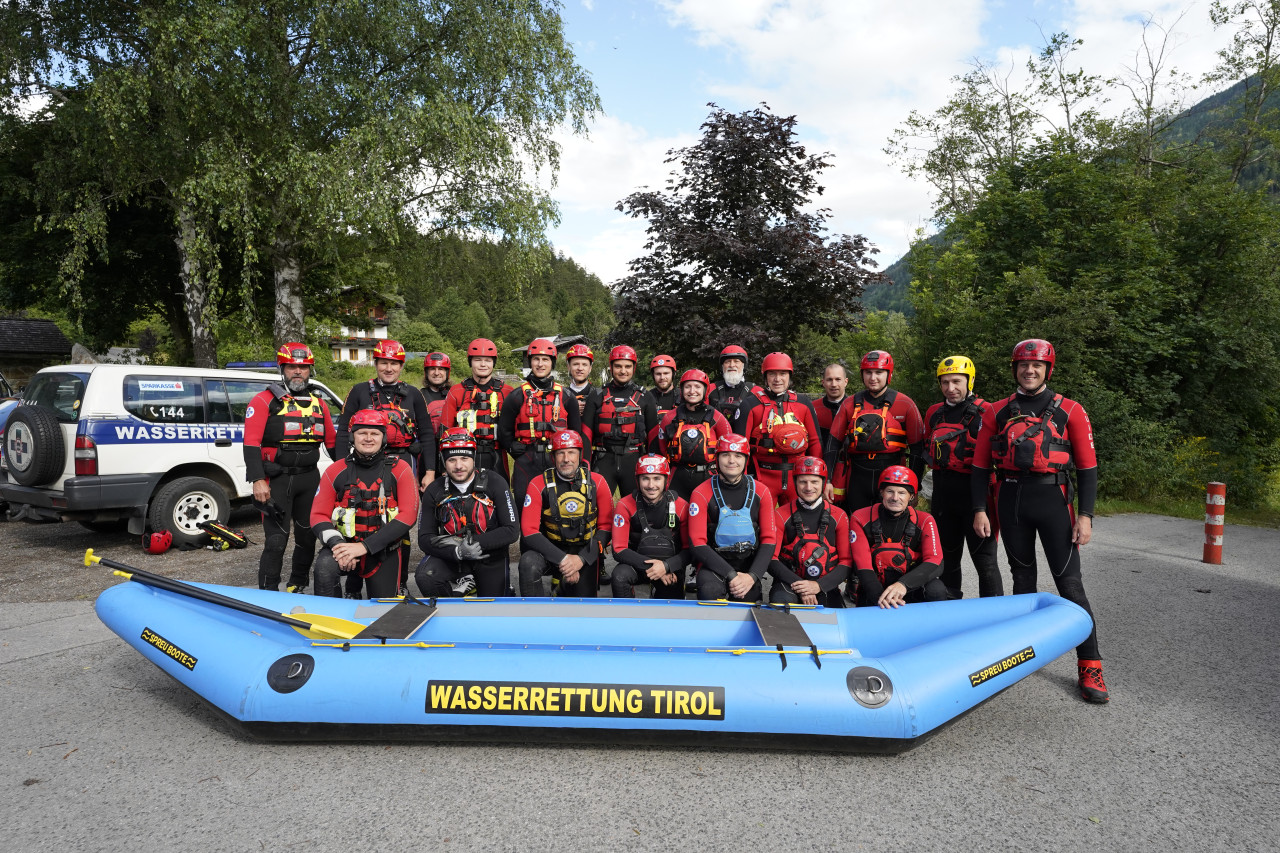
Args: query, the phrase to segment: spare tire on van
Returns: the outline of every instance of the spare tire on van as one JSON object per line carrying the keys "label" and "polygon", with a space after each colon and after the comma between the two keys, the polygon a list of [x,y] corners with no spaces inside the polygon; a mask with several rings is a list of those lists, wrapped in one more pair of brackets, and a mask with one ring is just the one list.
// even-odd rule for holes
{"label": "spare tire on van", "polygon": [[66,448],[60,423],[53,411],[34,405],[20,405],[13,410],[5,426],[4,441],[4,455],[10,477],[19,484],[25,486],[41,486],[55,481],[62,475],[66,459]]}

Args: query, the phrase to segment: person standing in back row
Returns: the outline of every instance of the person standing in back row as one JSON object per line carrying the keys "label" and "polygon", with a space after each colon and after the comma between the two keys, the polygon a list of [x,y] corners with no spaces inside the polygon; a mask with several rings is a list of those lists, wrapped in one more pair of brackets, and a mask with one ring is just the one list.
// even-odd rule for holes
{"label": "person standing in back row", "polygon": [[938,528],[943,557],[942,581],[953,599],[962,598],[962,559],[966,542],[978,576],[980,597],[1003,595],[1003,585],[998,566],[996,553],[998,532],[993,520],[991,537],[979,537],[973,529],[973,506],[970,486],[974,449],[984,415],[992,405],[975,396],[972,389],[977,370],[972,361],[962,354],[944,357],[937,366],[937,378],[945,401],[932,405],[925,416],[929,465],[933,471],[933,488],[930,509]]}
{"label": "person standing in back row", "polygon": [[[1012,575],[1014,595],[1037,591],[1036,538],[1038,534],[1058,593],[1093,614],[1083,586],[1079,549],[1090,541],[1098,475],[1092,427],[1084,407],[1049,388],[1056,358],[1053,346],[1044,339],[1028,339],[1016,344],[1011,359],[1017,391],[985,413],[975,450],[970,485],[974,512],[973,529],[982,537],[993,536],[995,529],[986,510],[989,478],[993,469],[996,474],[998,516]],[[1090,635],[1077,648],[1079,693],[1087,702],[1109,702],[1109,692],[1104,682],[1095,621]],[[1079,511],[1075,510],[1070,470],[1076,468],[1079,488]]]}
{"label": "person standing in back row", "polygon": [[591,439],[593,450],[591,459],[592,469],[602,475],[612,491],[616,487],[623,496],[636,491],[635,464],[647,446],[650,432],[658,425],[654,402],[634,380],[638,357],[633,347],[621,345],[613,347],[609,359],[610,381],[588,402],[583,422],[584,432]]}

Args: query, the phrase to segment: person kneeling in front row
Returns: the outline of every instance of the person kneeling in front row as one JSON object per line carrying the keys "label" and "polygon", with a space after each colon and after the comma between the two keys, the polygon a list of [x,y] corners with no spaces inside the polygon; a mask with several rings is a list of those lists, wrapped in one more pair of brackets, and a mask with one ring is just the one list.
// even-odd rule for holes
{"label": "person kneeling in front row", "polygon": [[455,595],[454,582],[467,575],[474,575],[477,595],[484,597],[505,596],[509,587],[508,548],[520,535],[510,490],[498,471],[477,467],[477,441],[466,428],[455,427],[446,430],[439,444],[446,474],[429,485],[423,497],[418,542],[425,555],[414,574],[417,585],[423,597],[443,598]]}
{"label": "person kneeling in front row", "polygon": [[683,599],[685,570],[690,560],[687,532],[688,503],[668,488],[670,467],[666,457],[651,454],[641,456],[636,463],[635,472],[638,488],[634,494],[624,496],[616,506],[613,522],[612,543],[618,565],[612,570],[612,596],[620,598],[635,598],[634,586],[638,583],[652,584],[652,598]]}
{"label": "person kneeling in front row", "polygon": [[940,579],[942,556],[936,524],[931,515],[909,506],[918,489],[918,481],[914,472],[904,466],[895,465],[885,469],[879,477],[880,502],[854,512],[850,520],[853,564],[858,581],[857,604],[863,606],[898,607],[905,603],[922,601],[947,601],[950,595]]}
{"label": "person kneeling in front row", "polygon": [[852,562],[849,541],[849,521],[843,510],[822,496],[827,479],[827,468],[824,460],[809,455],[800,460],[794,469],[795,499],[777,510],[776,523],[780,543],[777,558],[770,563],[769,570],[774,579],[770,594],[770,603],[816,605],[843,608],[844,604],[839,585],[850,577]]}

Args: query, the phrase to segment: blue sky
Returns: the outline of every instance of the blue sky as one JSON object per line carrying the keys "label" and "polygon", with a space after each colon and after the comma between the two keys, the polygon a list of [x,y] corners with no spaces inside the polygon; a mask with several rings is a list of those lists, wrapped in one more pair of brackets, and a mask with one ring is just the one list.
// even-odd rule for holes
{"label": "blue sky", "polygon": [[711,101],[736,112],[765,100],[776,113],[798,116],[800,141],[811,149],[831,152],[834,166],[823,175],[832,232],[863,234],[882,250],[877,259],[883,268],[904,253],[915,230],[928,224],[932,196],[927,185],[907,178],[882,150],[889,135],[915,109],[926,113],[942,105],[951,91],[950,77],[966,72],[971,59],[1019,64],[1044,42],[1041,35],[1063,30],[1085,40],[1080,62],[1092,73],[1115,76],[1133,61],[1141,39],[1140,21],[1147,16],[1175,31],[1174,65],[1197,79],[1210,68],[1228,36],[1209,25],[1207,0],[1168,2],[1161,0],[903,0],[893,3],[862,0],[563,0],[566,31],[581,65],[591,73],[605,106],[587,138],[563,137],[563,160],[554,193],[563,222],[549,234],[554,245],[610,284],[626,274],[626,262],[642,253],[644,222],[628,219],[613,209],[616,202],[642,185],[661,186],[671,168],[663,163],[667,149],[693,144]]}

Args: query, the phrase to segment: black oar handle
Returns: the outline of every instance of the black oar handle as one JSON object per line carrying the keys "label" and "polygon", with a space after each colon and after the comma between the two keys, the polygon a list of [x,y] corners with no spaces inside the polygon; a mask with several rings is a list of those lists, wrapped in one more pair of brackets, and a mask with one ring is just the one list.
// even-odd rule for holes
{"label": "black oar handle", "polygon": [[207,590],[164,576],[155,574],[106,558],[98,557],[94,557],[105,566],[129,573],[132,579],[141,583],[215,604],[298,628],[309,629],[313,627],[312,623],[296,619],[277,612]]}

